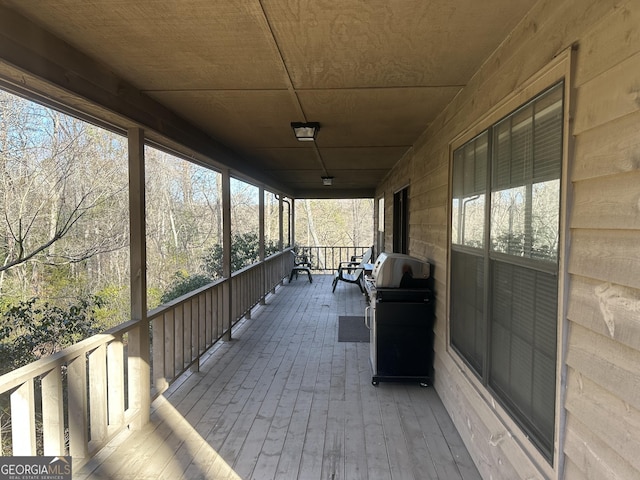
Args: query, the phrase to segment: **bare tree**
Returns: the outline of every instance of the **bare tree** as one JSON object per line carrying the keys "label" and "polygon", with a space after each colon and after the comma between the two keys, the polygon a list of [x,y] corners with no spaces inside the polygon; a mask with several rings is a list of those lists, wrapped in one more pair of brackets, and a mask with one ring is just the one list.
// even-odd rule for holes
{"label": "bare tree", "polygon": [[[127,242],[119,225],[114,229],[110,221],[97,213],[120,203],[126,187],[126,178],[122,173],[123,160],[119,166],[112,156],[122,155],[122,147],[118,148],[111,138],[104,137],[102,130],[67,116],[5,93],[0,93],[0,130],[2,134],[0,149],[0,182],[2,209],[1,272],[30,264],[62,265],[84,261],[101,253],[120,248]],[[74,237],[61,248],[60,241]]]}

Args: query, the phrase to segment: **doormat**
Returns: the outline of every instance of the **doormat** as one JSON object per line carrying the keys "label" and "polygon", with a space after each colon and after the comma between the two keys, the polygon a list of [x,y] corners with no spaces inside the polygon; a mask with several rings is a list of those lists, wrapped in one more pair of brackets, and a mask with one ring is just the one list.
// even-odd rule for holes
{"label": "doormat", "polygon": [[363,316],[339,316],[338,327],[338,342],[364,342],[368,343],[370,340],[370,331],[365,325]]}

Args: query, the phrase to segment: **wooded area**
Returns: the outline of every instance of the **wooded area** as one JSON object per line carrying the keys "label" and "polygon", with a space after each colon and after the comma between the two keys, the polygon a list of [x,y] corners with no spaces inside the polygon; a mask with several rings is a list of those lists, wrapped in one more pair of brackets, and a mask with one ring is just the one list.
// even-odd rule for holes
{"label": "wooded area", "polygon": [[[4,215],[0,223],[0,279],[1,347],[7,360],[4,371],[59,349],[83,337],[129,320],[129,238],[127,141],[125,137],[6,92],[0,92],[0,158],[2,173],[0,198]],[[148,146],[145,152],[148,308],[152,308],[212,281],[222,275],[222,235],[221,174]],[[297,245],[369,245],[372,241],[373,200],[298,200],[296,213]],[[258,261],[259,187],[231,178],[232,263],[234,271]],[[266,256],[279,249],[279,199],[274,193],[264,190]],[[13,340],[28,331],[29,342],[17,350]],[[59,340],[45,347],[31,345],[52,336]],[[284,199],[285,223],[290,212],[290,200]],[[284,247],[291,243],[285,238]]]}

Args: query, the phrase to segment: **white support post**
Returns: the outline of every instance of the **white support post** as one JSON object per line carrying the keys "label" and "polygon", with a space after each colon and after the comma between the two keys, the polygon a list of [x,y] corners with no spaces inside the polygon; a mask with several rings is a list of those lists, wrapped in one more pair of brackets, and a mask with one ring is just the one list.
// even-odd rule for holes
{"label": "white support post", "polygon": [[[278,195],[279,203],[279,238],[278,249],[281,253],[284,249],[284,220],[283,222],[284,216],[284,205],[283,194]],[[275,294],[276,288],[275,285],[271,290],[271,294]],[[282,279],[280,279],[280,284],[283,284]]]}
{"label": "white support post", "polygon": [[290,216],[289,220],[290,224],[290,237],[289,241],[291,246],[295,245],[295,199],[291,198],[290,201]]}
{"label": "white support post", "polygon": [[[265,257],[265,190],[261,185],[259,188],[259,261],[261,264],[259,282],[260,280],[260,290],[261,298],[260,303],[264,305],[264,295],[266,283],[266,272],[264,263]],[[249,310],[245,317],[249,319],[251,318],[251,310]]]}
{"label": "white support post", "polygon": [[[379,237],[378,233],[380,230],[379,220],[380,214],[380,210],[379,199],[374,196],[374,200],[373,225],[373,229],[374,249],[375,252],[380,252],[379,242],[378,237]],[[371,261],[372,263],[376,260],[372,257]]]}
{"label": "white support post", "polygon": [[265,202],[264,198],[265,192],[263,187],[259,187],[259,260],[260,262],[264,261],[265,257]]}
{"label": "white support post", "polygon": [[223,227],[223,276],[226,280],[223,287],[223,321],[225,325],[226,332],[224,336],[224,341],[232,341],[232,336],[231,328],[232,326],[232,287],[231,276],[232,272],[231,261],[231,206],[230,183],[230,170],[225,168],[222,172],[222,193]]}
{"label": "white support post", "polygon": [[146,274],[145,178],[144,165],[144,131],[139,128],[131,128],[128,132],[129,158],[129,192],[130,226],[131,310],[131,318],[138,322],[138,327],[133,329],[129,333],[128,357],[129,369],[129,407],[137,411],[134,427],[139,428],[148,423],[150,414],[150,345],[149,326],[147,321]]}
{"label": "white support post", "polygon": [[278,198],[279,198],[279,251],[283,251],[284,241],[283,242],[284,237],[283,230],[284,232],[283,217],[283,213],[284,207],[283,196],[281,193]]}

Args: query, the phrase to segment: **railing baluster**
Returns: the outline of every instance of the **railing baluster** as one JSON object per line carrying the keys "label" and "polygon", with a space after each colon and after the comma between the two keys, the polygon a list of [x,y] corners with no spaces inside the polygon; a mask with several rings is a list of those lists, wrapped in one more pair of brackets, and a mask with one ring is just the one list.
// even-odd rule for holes
{"label": "railing baluster", "polygon": [[351,261],[351,258],[355,256],[361,256],[370,246],[297,246],[298,252],[309,252],[312,258],[312,270],[331,272],[337,270],[341,262]]}
{"label": "railing baluster", "polygon": [[183,339],[184,342],[183,353],[184,354],[183,363],[181,370],[190,365],[191,361],[191,303],[188,301],[183,304]]}
{"label": "railing baluster", "polygon": [[174,315],[174,310],[171,310],[164,313],[164,325],[163,340],[165,357],[164,360],[164,374],[166,379],[173,379],[175,375],[175,343],[174,338],[175,334]]}
{"label": "railing baluster", "polygon": [[107,376],[106,353],[106,346],[103,344],[89,354],[89,391],[90,413],[90,424],[91,442],[101,444],[107,439]]}
{"label": "railing baluster", "polygon": [[72,457],[85,458],[88,456],[87,408],[87,392],[86,361],[85,354],[84,353],[70,361],[67,368],[68,382],[68,396],[69,436],[69,453]]}
{"label": "railing baluster", "polygon": [[212,329],[212,342],[216,342],[219,337],[219,328],[218,323],[219,319],[218,304],[218,295],[219,289],[212,291],[211,294],[212,324],[211,331]]}
{"label": "railing baluster", "polygon": [[199,343],[199,348],[198,355],[199,357],[204,353],[208,346],[207,342],[206,333],[207,335],[206,329],[208,314],[207,316],[206,301],[206,293],[204,292],[198,295],[198,307]]}
{"label": "railing baluster", "polygon": [[214,342],[215,337],[215,333],[213,331],[214,324],[213,305],[212,299],[213,295],[211,290],[207,290],[205,300],[206,298],[206,337],[205,339],[207,348],[211,346]]}
{"label": "railing baluster", "polygon": [[184,314],[181,303],[174,311],[175,312],[174,325],[175,331],[173,341],[174,341],[175,351],[174,363],[176,372],[181,372],[184,367],[184,337],[183,318]]}
{"label": "railing baluster", "polygon": [[124,425],[125,398],[124,379],[124,348],[122,338],[122,333],[107,345],[107,375],[108,387],[107,391],[108,401],[108,419],[110,427],[119,428]]}
{"label": "railing baluster", "polygon": [[[281,283],[293,267],[293,256],[286,250],[220,281],[153,311],[143,320],[128,322],[106,332],[86,339],[51,356],[32,363],[0,377],[0,394],[10,394],[12,450],[0,453],[18,455],[72,455],[76,465],[82,465],[94,451],[123,429],[126,424],[142,425],[149,407],[151,390],[162,391],[213,344],[223,337],[228,326],[224,313],[231,309],[236,314],[231,320],[234,325]],[[36,430],[36,379],[40,379],[42,390],[42,451],[37,448],[39,435]],[[224,304],[224,292],[234,282],[234,305]],[[68,452],[64,430],[68,425]],[[150,383],[150,365],[153,373],[153,389]],[[316,258],[320,258],[320,248],[315,248]],[[66,369],[67,380],[63,381],[63,369]],[[68,412],[68,422],[66,426],[64,412]],[[0,432],[0,441],[8,439]],[[150,338],[153,343],[150,357]]]}
{"label": "railing baluster", "polygon": [[36,455],[35,411],[35,396],[33,379],[30,379],[15,390],[10,397],[11,408],[12,426],[13,456],[27,456]]}
{"label": "railing baluster", "polygon": [[234,292],[235,303],[236,307],[234,311],[233,319],[235,324],[240,317],[244,311],[245,303],[245,289],[241,280],[243,279],[242,277],[246,278],[246,274],[242,273],[239,277],[236,277],[234,281],[235,285]]}
{"label": "railing baluster", "polygon": [[199,317],[199,304],[198,299],[199,295],[197,295],[190,300],[191,312],[191,345],[190,362],[192,371],[199,371],[199,324],[198,325]]}
{"label": "railing baluster", "polygon": [[164,315],[156,315],[151,321],[152,323],[152,333],[153,337],[152,341],[153,363],[153,376],[156,393],[160,393],[166,389],[168,385],[165,376],[165,364],[166,360],[165,355],[164,341],[165,337],[165,326]]}
{"label": "railing baluster", "polygon": [[41,380],[42,393],[43,439],[44,455],[51,456],[62,456],[65,454],[64,431],[63,401],[62,378],[60,368],[56,367],[44,375]]}
{"label": "railing baluster", "polygon": [[224,314],[225,308],[224,293],[224,288],[219,288],[221,289],[217,289],[217,294],[218,316],[218,335],[220,339],[224,336],[225,330]]}
{"label": "railing baluster", "polygon": [[133,414],[132,425],[136,430],[148,422],[151,402],[151,374],[150,369],[152,361],[150,357],[150,327],[148,321],[143,321],[139,320],[135,322],[135,327],[128,331],[127,362],[129,411]]}

